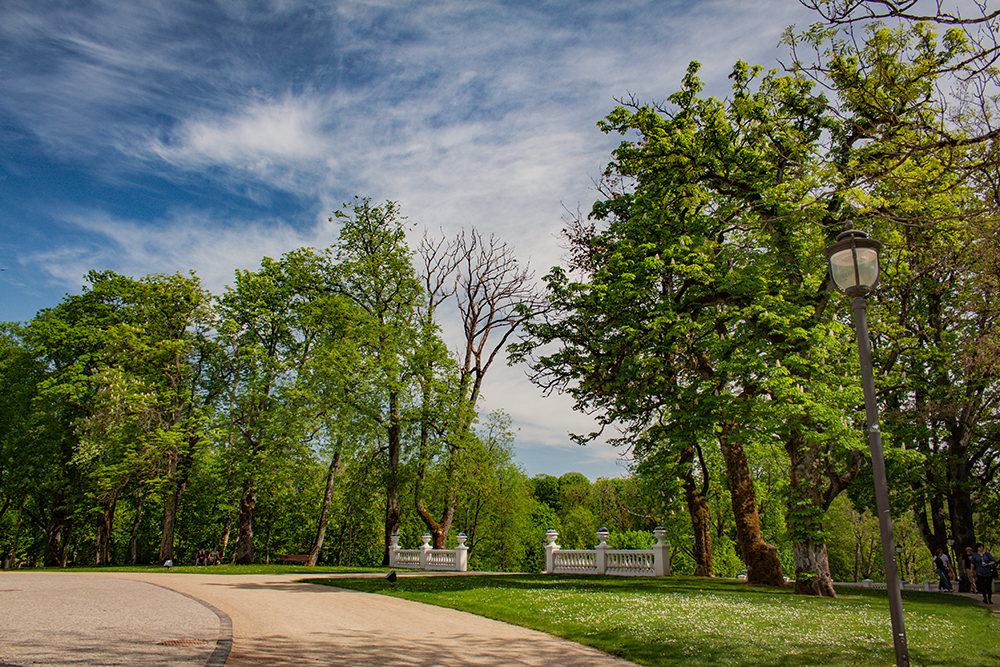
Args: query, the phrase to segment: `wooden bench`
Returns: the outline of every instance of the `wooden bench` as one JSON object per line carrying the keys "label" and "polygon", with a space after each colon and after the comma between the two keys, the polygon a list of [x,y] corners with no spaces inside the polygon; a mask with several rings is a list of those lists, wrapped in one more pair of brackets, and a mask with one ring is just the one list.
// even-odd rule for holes
{"label": "wooden bench", "polygon": [[307,564],[310,558],[308,554],[299,554],[297,555],[284,555],[279,557],[280,564]]}

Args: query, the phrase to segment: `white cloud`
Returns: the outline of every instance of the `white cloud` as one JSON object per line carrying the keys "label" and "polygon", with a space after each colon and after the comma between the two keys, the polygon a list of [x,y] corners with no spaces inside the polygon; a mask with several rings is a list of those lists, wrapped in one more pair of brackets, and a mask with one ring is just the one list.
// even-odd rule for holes
{"label": "white cloud", "polygon": [[[661,101],[677,89],[689,60],[701,60],[708,94],[727,95],[729,70],[737,58],[770,66],[784,50],[774,48],[785,25],[814,19],[795,0],[589,3],[519,6],[497,2],[344,2],[328,8],[293,0],[273,1],[268,11],[233,0],[219,4],[227,19],[203,31],[186,3],[95,1],[93,13],[78,13],[68,4],[43,16],[28,3],[0,11],[0,35],[25,48],[25,61],[40,53],[50,58],[14,71],[0,85],[0,105],[62,160],[74,160],[116,185],[152,178],[170,182],[202,181],[228,195],[275,189],[293,194],[306,214],[249,219],[186,208],[183,191],[154,219],[129,219],[100,212],[101,203],[83,202],[72,216],[46,205],[46,215],[77,227],[90,243],[54,240],[49,248],[17,254],[34,269],[75,289],[88,269],[108,268],[131,275],[194,269],[215,294],[231,281],[234,268],[255,268],[263,255],[275,257],[298,246],[328,246],[337,231],[323,216],[354,195],[397,200],[417,228],[450,233],[472,225],[505,239],[541,275],[561,260],[558,236],[565,208],[588,211],[596,195],[591,187],[620,138],[603,136],[594,125],[630,92],[640,101]],[[505,407],[521,429],[518,440],[553,465],[566,461],[594,476],[601,465],[615,475],[615,452],[608,446],[572,444],[565,433],[591,431],[591,421],[573,412],[568,397],[542,398],[519,369],[495,367],[488,376],[484,408]],[[303,39],[278,46],[270,19],[287,22],[300,17]]]}
{"label": "white cloud", "polygon": [[91,243],[65,246],[37,253],[24,259],[59,281],[76,287],[88,270],[108,268],[128,276],[195,271],[206,288],[216,294],[221,294],[225,286],[232,283],[235,269],[253,269],[259,266],[263,256],[277,257],[298,247],[326,247],[332,242],[336,232],[332,224],[296,229],[276,220],[252,220],[230,221],[225,227],[201,214],[179,214],[173,218],[150,223],[113,218],[101,213],[66,215],[63,220],[91,236]]}
{"label": "white cloud", "polygon": [[283,164],[298,165],[303,162],[311,163],[327,156],[331,152],[333,138],[323,128],[329,123],[331,112],[315,99],[307,96],[286,96],[283,100],[254,102],[244,108],[221,117],[206,117],[184,121],[169,141],[155,140],[150,145],[151,151],[169,162],[189,168],[197,168],[209,165],[223,165],[245,168],[259,172],[263,178],[268,176],[271,161]]}
{"label": "white cloud", "polygon": [[[621,476],[627,471],[627,452],[609,446],[603,437],[585,446],[578,445],[570,438],[570,434],[585,435],[599,428],[596,422],[588,416],[573,411],[572,399],[566,395],[543,396],[542,390],[532,384],[526,375],[524,365],[510,367],[499,364],[490,369],[485,381],[481,413],[486,414],[494,410],[503,410],[511,416],[513,424],[518,430],[516,438],[518,458],[524,463],[530,474],[545,472],[556,475],[571,471],[582,472],[592,478]],[[609,429],[607,435],[618,435]]]}

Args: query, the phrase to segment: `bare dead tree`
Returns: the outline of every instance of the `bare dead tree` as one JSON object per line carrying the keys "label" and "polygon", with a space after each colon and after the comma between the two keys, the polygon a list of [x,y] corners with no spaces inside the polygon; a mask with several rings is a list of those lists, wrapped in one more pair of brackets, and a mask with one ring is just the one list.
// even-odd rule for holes
{"label": "bare dead tree", "polygon": [[[472,428],[486,373],[514,334],[528,318],[527,312],[541,304],[541,298],[533,283],[530,269],[518,261],[513,248],[492,235],[486,237],[474,229],[462,232],[451,241],[424,239],[418,251],[423,263],[427,324],[432,325],[437,307],[453,296],[463,329],[463,343],[457,354],[458,380],[448,424],[434,424],[426,417],[421,428],[420,460],[415,491],[415,507],[432,535],[435,548],[443,548],[454,517],[460,456]],[[444,505],[440,520],[435,519],[422,497],[427,466],[431,459],[430,437],[435,434],[444,441],[443,462],[446,471],[447,487]],[[430,376],[425,379],[425,417],[430,413]]]}
{"label": "bare dead tree", "polygon": [[[435,519],[424,498],[426,477],[428,466],[436,456],[431,444],[432,437],[445,435],[448,430],[447,425],[438,423],[433,417],[435,396],[435,362],[432,355],[423,364],[419,379],[422,393],[421,412],[417,458],[417,476],[414,486],[414,506],[431,534],[435,548],[444,548],[453,519],[456,502],[455,480],[457,467],[454,463],[456,445],[453,438],[446,448],[445,455],[448,467],[448,486],[446,499],[440,520]],[[422,280],[425,291],[424,302],[421,308],[421,324],[426,329],[436,328],[436,312],[439,306],[455,294],[457,287],[457,275],[462,259],[462,249],[456,240],[450,240],[444,237],[431,238],[426,232],[417,251],[422,264]]]}
{"label": "bare dead tree", "polygon": [[[463,325],[466,345],[460,371],[464,403],[474,407],[480,396],[484,376],[510,338],[528,319],[530,311],[540,307],[543,299],[532,282],[533,275],[527,265],[522,266],[518,261],[512,248],[492,235],[487,239],[474,229],[468,235],[460,234],[459,243],[463,258],[458,279],[457,302]],[[471,411],[465,429],[471,426]]]}

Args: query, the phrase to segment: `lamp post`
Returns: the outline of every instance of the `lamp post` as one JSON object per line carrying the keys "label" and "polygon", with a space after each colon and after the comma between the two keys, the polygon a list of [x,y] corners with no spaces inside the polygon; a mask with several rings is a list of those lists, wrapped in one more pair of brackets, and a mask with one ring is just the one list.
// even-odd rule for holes
{"label": "lamp post", "polygon": [[884,459],[875,388],[867,319],[867,295],[873,291],[879,279],[879,253],[883,244],[868,238],[866,233],[850,229],[838,235],[836,242],[825,249],[831,275],[838,290],[850,297],[854,318],[864,394],[868,437],[872,459],[874,482],[886,579],[896,663],[896,667],[910,667],[909,661],[901,596],[901,586],[895,552]]}

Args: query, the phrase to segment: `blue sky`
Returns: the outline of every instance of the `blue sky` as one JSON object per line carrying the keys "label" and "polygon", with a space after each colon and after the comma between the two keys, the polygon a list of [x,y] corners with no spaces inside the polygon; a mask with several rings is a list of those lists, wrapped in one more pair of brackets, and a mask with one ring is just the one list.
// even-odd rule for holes
{"label": "blue sky", "polygon": [[[816,20],[794,0],[727,1],[545,1],[444,0],[436,2],[264,0],[3,0],[0,4],[0,268],[0,321],[27,320],[68,293],[78,293],[89,269],[109,269],[132,276],[195,270],[209,289],[220,294],[237,268],[256,268],[263,256],[276,257],[299,246],[326,247],[337,235],[329,214],[356,195],[398,201],[420,236],[425,228],[450,234],[471,226],[499,236],[541,275],[561,260],[559,233],[568,209],[588,211],[596,196],[594,185],[619,138],[603,136],[595,126],[623,95],[659,102],[676,90],[689,60],[699,60],[710,93],[725,97],[728,71],[737,59],[771,67],[788,54],[778,43],[783,28]],[[518,459],[530,474],[581,471],[592,478],[625,474],[610,446],[571,444],[566,432],[584,432],[590,426],[565,397],[542,398],[518,368],[493,368],[486,380],[484,409],[505,408],[518,428]]]}

